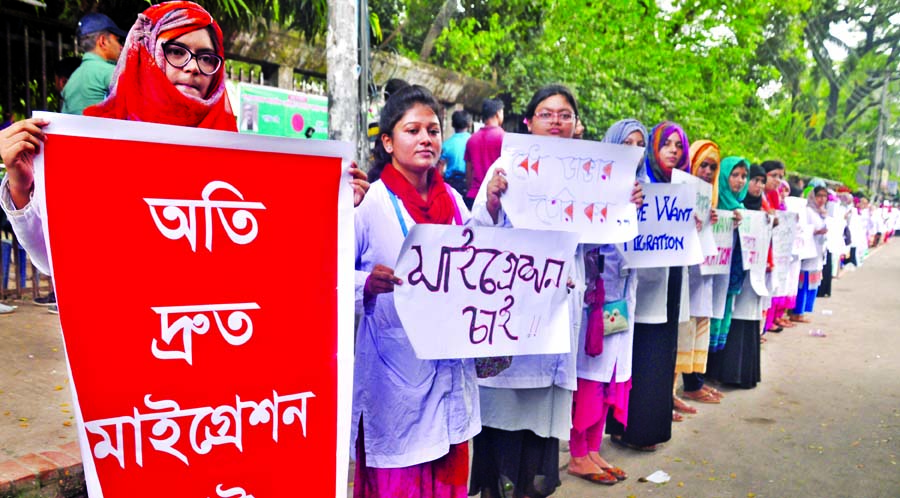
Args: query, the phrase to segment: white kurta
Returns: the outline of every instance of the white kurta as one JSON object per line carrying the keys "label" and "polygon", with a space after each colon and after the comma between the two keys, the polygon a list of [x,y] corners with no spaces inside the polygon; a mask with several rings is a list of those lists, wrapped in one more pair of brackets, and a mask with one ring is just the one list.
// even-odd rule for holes
{"label": "white kurta", "polygon": [[[448,453],[450,445],[461,443],[470,439],[481,430],[479,403],[474,360],[421,360],[416,357],[396,312],[391,293],[380,294],[368,303],[363,304],[363,286],[370,272],[377,263],[394,268],[405,237],[386,187],[381,181],[374,183],[355,213],[356,241],[356,289],[357,311],[364,311],[357,334],[354,373],[353,415],[351,444],[355,444],[360,416],[363,420],[367,466],[379,468],[399,468],[435,460]],[[459,194],[450,189],[464,221],[470,217]],[[416,224],[397,199],[407,228]]]}

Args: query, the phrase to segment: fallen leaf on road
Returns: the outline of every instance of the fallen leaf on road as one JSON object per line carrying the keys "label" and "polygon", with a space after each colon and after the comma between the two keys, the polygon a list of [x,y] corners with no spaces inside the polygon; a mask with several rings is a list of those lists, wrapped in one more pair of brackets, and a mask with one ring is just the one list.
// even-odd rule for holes
{"label": "fallen leaf on road", "polygon": [[755,498],[756,496],[756,494],[751,492],[749,493],[748,493],[747,497],[750,498]]}
{"label": "fallen leaf on road", "polygon": [[28,419],[24,417],[20,417],[18,420],[21,422],[27,422],[28,420]]}
{"label": "fallen leaf on road", "polygon": [[54,387],[54,390],[57,391],[61,391],[63,388],[63,386],[59,385],[58,385]]}
{"label": "fallen leaf on road", "polygon": [[66,427],[70,427],[72,426],[72,422],[70,421],[64,421],[63,424]]}
{"label": "fallen leaf on road", "polygon": [[29,426],[29,424],[27,423],[21,423],[19,424],[21,428],[28,428]]}
{"label": "fallen leaf on road", "polygon": [[678,482],[677,486],[680,487],[684,487],[684,482]]}
{"label": "fallen leaf on road", "polygon": [[737,477],[736,473],[731,473],[730,476],[732,479],[736,479]]}
{"label": "fallen leaf on road", "polygon": [[676,458],[678,457],[674,458],[674,462],[682,462],[682,459],[680,458]]}

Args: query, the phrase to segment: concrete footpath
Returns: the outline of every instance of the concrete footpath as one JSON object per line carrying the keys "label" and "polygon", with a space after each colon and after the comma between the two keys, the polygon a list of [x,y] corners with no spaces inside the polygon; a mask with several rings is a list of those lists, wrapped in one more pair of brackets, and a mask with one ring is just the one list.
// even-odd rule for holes
{"label": "concrete footpath", "polygon": [[[564,498],[604,496],[621,497],[900,497],[900,336],[900,243],[896,240],[874,252],[859,270],[846,272],[833,285],[833,297],[817,300],[813,323],[769,335],[762,349],[762,384],[749,392],[719,387],[727,396],[720,405],[692,403],[700,412],[673,426],[673,439],[651,454],[619,449],[604,439],[602,454],[632,476],[626,481],[610,487],[591,484],[562,473],[563,485],[554,496]],[[80,478],[74,422],[57,317],[26,301],[20,301],[17,313],[0,317],[0,497],[25,495],[8,493],[4,483],[25,467],[34,473],[27,485],[58,482],[63,486],[53,493],[43,488],[27,496],[80,496],[77,489],[64,490]],[[637,480],[659,469],[671,475],[670,482],[658,485]],[[826,337],[809,336],[810,329],[822,329]],[[286,489],[282,496],[295,496],[295,489]],[[563,467],[569,458],[564,452],[559,459]],[[98,296],[97,307],[103,307],[102,296]]]}

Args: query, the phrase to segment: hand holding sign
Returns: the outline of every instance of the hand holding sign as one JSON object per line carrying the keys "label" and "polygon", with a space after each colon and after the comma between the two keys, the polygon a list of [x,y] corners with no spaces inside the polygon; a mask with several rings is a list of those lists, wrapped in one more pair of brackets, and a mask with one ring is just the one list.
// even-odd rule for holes
{"label": "hand holding sign", "polygon": [[395,285],[402,285],[402,280],[394,275],[394,269],[381,264],[376,264],[366,281],[364,288],[364,295],[365,299],[369,299],[377,294],[393,292]]}
{"label": "hand holding sign", "polygon": [[501,196],[507,191],[508,183],[505,177],[506,173],[503,168],[499,167],[494,170],[493,176],[487,186],[487,209],[495,224],[497,223],[501,204]]}

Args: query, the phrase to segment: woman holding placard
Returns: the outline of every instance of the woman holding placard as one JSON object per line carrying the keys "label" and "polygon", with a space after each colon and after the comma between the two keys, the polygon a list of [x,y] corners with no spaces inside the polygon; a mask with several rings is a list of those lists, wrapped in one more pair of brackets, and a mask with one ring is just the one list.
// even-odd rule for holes
{"label": "woman holding placard", "polygon": [[[572,422],[572,408],[573,392],[577,386],[575,351],[569,354],[519,356],[514,359],[510,368],[496,376],[481,381],[480,392],[483,430],[474,440],[470,495],[481,493],[482,498],[498,498],[502,496],[538,498],[551,495],[561,483],[559,475],[559,440],[569,438]],[[525,110],[525,123],[530,134],[573,139],[578,111],[577,102],[569,89],[560,85],[549,85],[538,89]],[[483,224],[511,226],[500,208],[502,196],[507,186],[504,170],[495,164],[488,172],[489,183],[484,184],[475,201],[473,215]],[[625,476],[622,470],[610,467],[603,469],[594,461],[582,460],[586,468],[576,473],[594,482],[609,484],[619,481],[614,473]],[[643,198],[642,190],[637,185],[632,192],[632,202],[640,203]],[[572,296],[580,296],[579,287],[576,283],[569,303],[585,301]]]}
{"label": "woman holding placard", "polygon": [[[678,349],[676,360],[676,375],[681,372],[684,386],[683,394],[685,398],[703,403],[719,403],[722,398],[721,393],[705,385],[703,375],[706,371],[706,364],[709,346],[710,317],[713,316],[713,287],[714,275],[702,275],[699,265],[692,265],[688,270],[690,295],[690,320],[679,324]],[[717,144],[708,140],[700,140],[690,144],[691,174],[712,185],[712,206],[709,223],[714,224],[719,220],[715,210],[718,204],[719,174],[720,153]],[[684,401],[675,396],[673,402],[676,410],[693,410]]]}
{"label": "woman holding placard", "polygon": [[[511,367],[497,376],[482,382],[479,388],[483,429],[474,439],[470,495],[479,493],[485,498],[508,496],[537,498],[551,495],[561,483],[559,476],[559,440],[567,438],[571,424],[572,396],[576,386],[574,359],[571,354],[556,355],[534,355],[514,358]],[[540,89],[532,98],[525,111],[527,128],[533,134],[572,138],[578,113],[577,104],[571,92],[563,86],[551,85]],[[501,196],[507,187],[502,168],[492,167],[485,176],[492,179],[482,189],[475,201],[476,218],[486,208],[489,213],[499,210]],[[500,216],[490,215],[494,222],[500,221]]]}
{"label": "woman holding placard", "polygon": [[[128,34],[111,81],[109,97],[101,103],[85,109],[84,115],[237,132],[236,119],[231,111],[225,91],[223,32],[210,14],[195,2],[175,1],[153,5],[140,14]],[[39,117],[17,122],[0,132],[0,154],[8,172],[0,189],[0,204],[9,216],[18,237],[37,267],[44,273],[50,273],[42,225],[42,215],[31,199],[34,188],[33,159],[46,137],[42,130],[49,122]],[[351,171],[356,203],[360,202],[368,186],[365,173],[354,167]]]}
{"label": "woman holding placard", "polygon": [[[628,398],[631,387],[631,368],[634,321],[627,318],[634,315],[636,281],[633,270],[624,269],[624,260],[614,244],[580,246],[576,261],[583,261],[584,275],[578,270],[579,281],[584,281],[585,288],[577,355],[577,389],[574,394],[572,415],[573,421],[569,442],[571,458],[567,468],[569,474],[600,484],[613,484],[628,477],[623,470],[608,463],[599,453],[607,417],[611,416],[623,423],[628,419]],[[618,121],[606,133],[602,141],[645,148],[648,134],[645,127],[635,119]]]}
{"label": "woman holding placard", "polygon": [[822,278],[822,270],[824,265],[825,237],[827,230],[825,219],[827,215],[826,205],[828,197],[827,189],[823,186],[815,186],[807,197],[806,222],[812,227],[816,252],[815,257],[802,260],[798,291],[796,302],[793,312],[792,320],[798,322],[809,322],[803,315],[813,311],[817,292]]}
{"label": "woman holding placard", "polygon": [[[754,290],[751,284],[750,268],[738,270],[741,282],[738,292],[734,298],[734,304],[730,326],[724,346],[720,352],[709,357],[709,373],[720,382],[738,386],[745,389],[753,388],[761,380],[760,359],[760,347],[761,319],[764,309],[765,299]],[[747,210],[761,211],[762,206],[763,188],[766,176],[765,171],[760,165],[752,164],[749,170],[749,179],[743,203]],[[732,284],[737,285],[735,271],[742,266],[742,254],[734,250],[733,257],[737,259],[737,264],[732,264]],[[768,251],[767,247],[760,251],[759,257],[764,257]]]}
{"label": "woman holding placard", "polygon": [[720,186],[718,200],[718,209],[733,210],[735,214],[735,229],[733,235],[733,244],[730,274],[714,280],[714,308],[719,308],[718,302],[724,292],[725,298],[721,318],[712,318],[710,325],[710,342],[707,369],[708,376],[715,378],[714,357],[719,354],[725,345],[732,318],[734,296],[740,292],[744,277],[741,256],[740,240],[736,229],[740,219],[738,210],[745,208],[741,201],[745,196],[748,188],[747,179],[750,164],[742,157],[731,156],[722,160],[720,167]]}
{"label": "woman holding placard", "polygon": [[[679,322],[687,320],[688,309],[685,267],[638,268],[637,280],[632,373],[632,388],[629,399],[627,425],[613,418],[608,419],[607,429],[614,443],[641,451],[655,451],[658,444],[670,440],[673,414],[672,377],[675,367]],[[650,131],[644,168],[651,183],[671,183],[672,170],[690,171],[689,144],[682,126],[672,122],[662,122]]]}
{"label": "woman holding placard", "polygon": [[460,498],[466,496],[468,471],[468,440],[481,430],[475,360],[421,360],[417,358],[394,307],[393,289],[404,283],[393,274],[393,268],[409,228],[417,223],[460,224],[470,219],[463,198],[442,179],[436,168],[441,151],[440,105],[428,90],[420,86],[408,86],[392,94],[382,111],[379,126],[382,134],[376,144],[373,172],[379,177],[356,212],[357,268],[357,304],[363,315],[358,329],[354,370],[353,439],[358,447],[354,491],[355,498],[409,496],[420,498]]}

